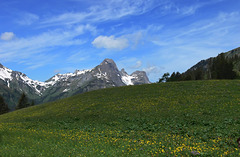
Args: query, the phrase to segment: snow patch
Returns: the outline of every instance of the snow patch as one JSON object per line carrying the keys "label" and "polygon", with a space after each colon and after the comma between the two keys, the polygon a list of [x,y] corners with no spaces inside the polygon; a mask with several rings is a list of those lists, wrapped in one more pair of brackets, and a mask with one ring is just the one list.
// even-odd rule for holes
{"label": "snow patch", "polygon": [[31,87],[35,89],[36,93],[39,95],[41,95],[41,91],[36,87],[41,86],[42,86],[46,88],[46,84],[44,82],[36,81],[38,80],[33,80],[29,78],[25,75],[23,74],[24,75],[20,75],[20,77],[23,81],[23,82],[27,84]]}
{"label": "snow patch", "polygon": [[104,78],[108,79],[106,71],[105,73],[98,73],[95,75],[93,76],[96,76],[99,80],[100,78]]}
{"label": "snow patch", "polygon": [[66,92],[70,90],[71,89],[64,89],[63,92]]}
{"label": "snow patch", "polygon": [[[24,74],[20,75],[20,79],[24,80],[22,81],[24,82],[30,86],[30,87],[34,88],[37,94],[40,95],[42,94],[42,90],[44,90],[52,86],[58,82],[61,81],[66,81],[68,78],[84,74],[87,72],[91,71],[92,70],[87,70],[79,71],[81,70],[77,70],[73,73],[59,74],[58,74],[52,77],[49,81],[45,82],[37,81],[38,80],[33,80],[29,78]],[[19,79],[18,75],[17,74],[17,79]],[[67,92],[66,88],[64,91],[65,92]],[[39,88],[39,85],[41,90],[37,89]]]}
{"label": "snow patch", "polygon": [[11,73],[12,75],[12,70],[7,68],[3,66],[3,68],[0,68],[0,79],[5,80],[7,79],[12,80]]}
{"label": "snow patch", "polygon": [[123,78],[121,78],[124,84],[125,83],[127,85],[134,85],[132,81],[132,80],[134,77],[133,76],[125,75],[123,76],[121,77]]}
{"label": "snow patch", "polygon": [[99,79],[104,78],[108,80],[109,79],[106,72],[104,73],[102,72],[100,68],[98,68],[99,71],[100,72],[95,75],[93,75]]}
{"label": "snow patch", "polygon": [[85,70],[79,71],[81,70],[77,70],[73,73],[77,75],[77,76],[80,75],[81,75],[91,71],[92,70]]}
{"label": "snow patch", "polygon": [[50,79],[51,80],[44,83],[49,86],[53,86],[55,84],[59,81],[66,81],[71,77],[73,77],[85,74],[86,73],[92,71],[90,70],[85,70],[79,71],[81,70],[77,70],[73,73],[59,74],[58,74],[54,76]]}
{"label": "snow patch", "polygon": [[8,79],[7,82],[8,85],[7,85],[10,89],[10,83]]}

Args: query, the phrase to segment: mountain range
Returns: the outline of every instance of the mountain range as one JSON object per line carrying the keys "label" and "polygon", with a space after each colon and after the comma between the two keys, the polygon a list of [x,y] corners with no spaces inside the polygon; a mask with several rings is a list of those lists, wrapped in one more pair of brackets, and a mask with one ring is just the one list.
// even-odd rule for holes
{"label": "mountain range", "polygon": [[29,99],[35,101],[36,104],[52,101],[62,98],[68,97],[76,94],[90,91],[104,88],[115,87],[130,85],[135,85],[146,84],[150,83],[149,79],[144,71],[135,71],[130,75],[123,69],[119,71],[115,62],[111,59],[105,59],[101,64],[89,70],[77,70],[73,73],[57,74],[52,77],[44,82],[33,80],[28,77],[23,73],[16,71],[14,71],[0,64],[0,93],[8,104],[11,109],[13,110],[17,103],[19,98],[23,92],[27,95]]}

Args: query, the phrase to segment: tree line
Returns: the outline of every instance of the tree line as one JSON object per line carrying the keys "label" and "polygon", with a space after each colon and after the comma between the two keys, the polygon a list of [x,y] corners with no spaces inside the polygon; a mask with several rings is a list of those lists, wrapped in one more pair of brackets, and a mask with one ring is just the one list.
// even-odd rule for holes
{"label": "tree line", "polygon": [[[32,99],[31,103],[25,93],[22,93],[21,97],[19,98],[18,103],[15,108],[15,110],[16,110],[32,106],[34,106],[34,102]],[[3,114],[9,112],[10,110],[7,103],[3,100],[5,99],[0,95],[0,114]]]}
{"label": "tree line", "polygon": [[238,55],[236,55],[232,57],[226,57],[224,53],[220,53],[217,57],[214,58],[210,58],[210,59],[205,62],[207,62],[206,67],[202,66],[200,66],[193,68],[190,69],[184,73],[174,72],[170,75],[169,73],[164,73],[162,77],[160,78],[158,82],[166,82],[179,81],[198,80],[220,79],[236,79],[240,77],[237,75],[237,71],[235,67],[234,67],[237,62],[239,62],[239,58]]}

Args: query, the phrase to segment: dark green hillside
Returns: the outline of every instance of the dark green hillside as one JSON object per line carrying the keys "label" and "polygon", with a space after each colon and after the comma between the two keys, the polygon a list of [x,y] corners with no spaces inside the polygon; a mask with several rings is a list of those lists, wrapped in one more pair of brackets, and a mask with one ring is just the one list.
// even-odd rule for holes
{"label": "dark green hillside", "polygon": [[168,156],[181,155],[186,156],[197,155],[204,156],[225,155],[236,156],[240,155],[238,150],[236,141],[240,134],[240,81],[236,80],[226,81],[211,80],[213,81],[202,81],[172,82],[168,83],[112,88],[85,93],[68,98],[37,106],[31,107],[5,114],[0,116],[0,154],[3,156]]}
{"label": "dark green hillside", "polygon": [[[208,80],[215,79],[213,80],[220,79],[239,79],[240,77],[240,47],[224,53],[220,53],[218,56],[209,58],[205,60],[202,60],[195,65],[193,66],[185,72],[181,74],[178,71],[177,73],[173,72],[170,77],[166,80],[167,82],[176,81],[197,80]],[[161,82],[162,78],[158,81]]]}

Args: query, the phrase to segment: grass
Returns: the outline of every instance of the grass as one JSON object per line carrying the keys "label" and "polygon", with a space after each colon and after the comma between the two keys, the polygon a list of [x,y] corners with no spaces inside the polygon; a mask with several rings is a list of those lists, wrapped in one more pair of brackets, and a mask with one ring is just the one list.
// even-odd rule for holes
{"label": "grass", "polygon": [[240,80],[214,80],[212,81],[200,81],[178,82],[112,88],[85,93],[61,100],[32,107],[5,114],[0,116],[0,156],[65,156],[175,156],[239,156],[240,154],[236,141],[240,136]]}

